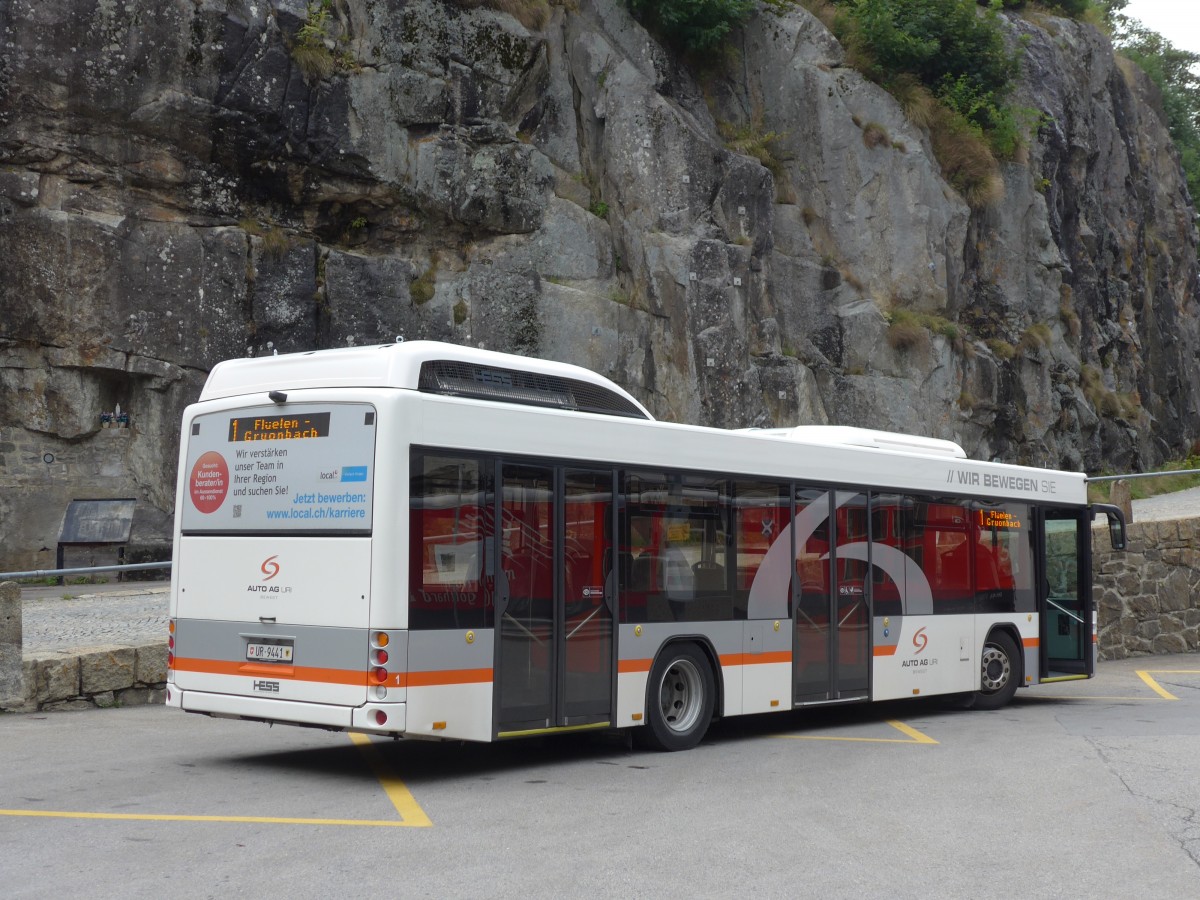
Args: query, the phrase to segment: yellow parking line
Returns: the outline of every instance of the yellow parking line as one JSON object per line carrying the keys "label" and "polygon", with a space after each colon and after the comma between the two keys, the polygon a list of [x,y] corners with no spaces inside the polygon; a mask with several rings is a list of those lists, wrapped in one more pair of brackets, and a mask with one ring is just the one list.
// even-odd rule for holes
{"label": "yellow parking line", "polygon": [[0,809],[0,816],[131,821],[231,823],[310,825],[372,827],[431,827],[432,823],[403,783],[386,770],[370,740],[365,735],[349,734],[350,739],[359,747],[372,771],[403,821],[279,817],[109,813],[66,811]]}
{"label": "yellow parking line", "polygon": [[403,782],[391,774],[384,765],[370,738],[362,734],[350,733],[349,737],[356,744],[367,760],[368,764],[402,819],[402,824],[412,827],[431,827],[432,823]]}
{"label": "yellow parking line", "polygon": [[386,820],[356,820],[305,818],[290,818],[247,816],[224,816],[98,813],[66,811],[26,810],[12,810],[0,809],[0,815],[5,816],[140,821],[149,821],[247,823],[314,825],[389,827],[403,827],[411,823]]}
{"label": "yellow parking line", "polygon": [[1178,700],[1179,698],[1170,693],[1160,686],[1156,680],[1151,676],[1151,672],[1158,674],[1200,674],[1200,670],[1190,670],[1159,669],[1155,670],[1137,670],[1136,674],[1163,699],[1170,700]]}
{"label": "yellow parking line", "polygon": [[1076,701],[1080,700],[1095,701],[1132,701],[1149,702],[1155,699],[1145,696],[1117,696],[1095,695],[1064,695],[1044,694],[1039,692],[1022,695],[1019,699],[1023,701],[1032,700]]}
{"label": "yellow parking line", "polygon": [[904,723],[897,720],[888,720],[888,724],[912,738],[912,742],[922,744],[939,744],[937,741],[922,733]]}
{"label": "yellow parking line", "polygon": [[903,723],[896,720],[886,720],[888,724],[907,735],[908,739],[874,738],[790,734],[774,735],[778,737],[798,740],[821,741],[881,743],[904,744],[918,744],[935,745],[939,742]]}

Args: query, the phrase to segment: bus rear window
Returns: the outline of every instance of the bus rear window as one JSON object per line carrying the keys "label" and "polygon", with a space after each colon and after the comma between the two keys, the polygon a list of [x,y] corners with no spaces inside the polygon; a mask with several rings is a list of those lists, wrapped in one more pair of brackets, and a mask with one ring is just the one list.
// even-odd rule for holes
{"label": "bus rear window", "polygon": [[368,534],[371,528],[376,414],[371,404],[295,404],[245,408],[198,416],[192,420],[185,463],[182,526],[183,533],[253,533]]}

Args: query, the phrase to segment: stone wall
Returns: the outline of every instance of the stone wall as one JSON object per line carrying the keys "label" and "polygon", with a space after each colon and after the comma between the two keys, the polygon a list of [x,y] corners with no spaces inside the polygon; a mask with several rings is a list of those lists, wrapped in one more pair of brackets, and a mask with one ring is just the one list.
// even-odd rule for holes
{"label": "stone wall", "polygon": [[25,695],[22,671],[23,614],[20,588],[11,582],[0,583],[0,710],[13,708],[21,703]]}
{"label": "stone wall", "polygon": [[1127,551],[1112,551],[1105,530],[1093,532],[1094,572],[1094,598],[1098,609],[1099,647],[1101,659],[1117,659],[1141,655],[1189,652],[1200,648],[1200,517],[1129,524]]}
{"label": "stone wall", "polygon": [[24,705],[18,711],[87,709],[163,703],[167,671],[167,647],[164,641],[137,646],[109,646],[60,651],[48,657],[23,659]]}

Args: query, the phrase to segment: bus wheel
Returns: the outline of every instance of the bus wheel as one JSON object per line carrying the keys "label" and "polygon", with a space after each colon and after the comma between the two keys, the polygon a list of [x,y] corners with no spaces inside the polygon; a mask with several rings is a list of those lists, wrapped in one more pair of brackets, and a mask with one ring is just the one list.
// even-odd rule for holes
{"label": "bus wheel", "polygon": [[981,660],[981,689],[975,693],[973,708],[986,710],[1002,708],[1011,701],[1020,682],[1022,666],[1016,645],[1010,635],[1003,631],[994,631],[985,643]]}
{"label": "bus wheel", "polygon": [[647,724],[638,731],[639,742],[653,749],[665,751],[692,749],[703,738],[712,718],[715,699],[715,682],[711,668],[703,652],[693,644],[681,643],[668,646],[660,654],[651,671],[647,694]]}

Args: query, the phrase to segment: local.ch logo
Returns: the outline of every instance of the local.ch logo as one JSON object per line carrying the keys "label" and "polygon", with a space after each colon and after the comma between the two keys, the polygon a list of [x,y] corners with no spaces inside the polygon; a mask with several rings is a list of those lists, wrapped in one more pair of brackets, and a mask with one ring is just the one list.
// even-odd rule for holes
{"label": "local.ch logo", "polygon": [[261,580],[265,581],[269,581],[278,575],[281,567],[276,561],[278,555],[273,555],[262,562],[260,569],[266,577]]}

